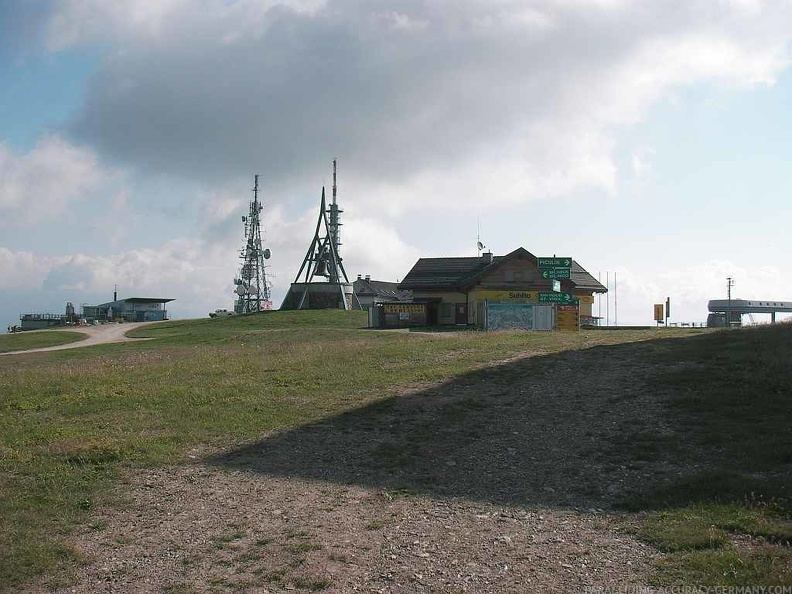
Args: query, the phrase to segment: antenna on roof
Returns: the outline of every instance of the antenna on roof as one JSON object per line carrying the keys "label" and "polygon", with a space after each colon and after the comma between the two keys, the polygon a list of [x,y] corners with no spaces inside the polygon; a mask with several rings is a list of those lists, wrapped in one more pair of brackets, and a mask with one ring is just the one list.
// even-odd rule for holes
{"label": "antenna on roof", "polygon": [[480,218],[477,214],[477,256],[481,257],[481,252],[486,246],[481,242],[480,237]]}

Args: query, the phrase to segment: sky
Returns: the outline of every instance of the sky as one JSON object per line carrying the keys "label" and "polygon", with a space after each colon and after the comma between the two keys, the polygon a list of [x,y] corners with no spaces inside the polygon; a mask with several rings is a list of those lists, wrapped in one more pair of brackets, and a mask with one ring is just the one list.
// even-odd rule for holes
{"label": "sky", "polygon": [[131,296],[173,298],[167,309],[174,319],[203,317],[216,308],[231,308],[254,175],[258,173],[264,243],[273,252],[267,270],[276,307],[294,280],[314,233],[322,187],[332,185],[332,160],[338,159],[338,195],[343,214],[341,254],[348,276],[400,281],[419,257],[475,256],[477,237],[498,256],[522,247],[537,256],[570,256],[611,289],[594,307],[612,325],[653,324],[653,304],[671,300],[671,323],[704,323],[708,300],[727,298],[727,277],[734,278],[733,298],[792,301],[792,238],[789,207],[792,190],[792,3],[788,0],[625,1],[621,0],[156,0],[3,0],[0,4],[0,324],[17,324],[21,313],[64,313],[66,302],[94,304]]}

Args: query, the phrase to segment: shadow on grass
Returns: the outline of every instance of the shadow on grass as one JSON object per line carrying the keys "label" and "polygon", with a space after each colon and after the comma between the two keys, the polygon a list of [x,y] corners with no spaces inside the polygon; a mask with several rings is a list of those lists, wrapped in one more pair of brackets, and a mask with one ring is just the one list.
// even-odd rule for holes
{"label": "shadow on grass", "polygon": [[[744,405],[745,382],[759,374],[770,358],[789,356],[792,326],[763,333],[752,330],[718,333],[676,340],[654,340],[523,359],[456,377],[443,384],[377,402],[319,422],[274,435],[209,459],[209,464],[277,476],[295,476],[394,491],[408,491],[444,497],[461,497],[510,505],[597,508],[620,506],[647,509],[719,498],[738,499],[750,492],[783,495],[789,486],[788,462],[792,451],[792,440],[784,441],[790,426],[789,371],[772,368],[782,376],[771,382],[752,382],[749,396],[774,416],[759,427],[764,434],[779,433],[773,440],[757,440],[757,424],[764,414],[753,406],[751,416],[733,417]],[[753,444],[748,455],[734,455],[746,443]]]}

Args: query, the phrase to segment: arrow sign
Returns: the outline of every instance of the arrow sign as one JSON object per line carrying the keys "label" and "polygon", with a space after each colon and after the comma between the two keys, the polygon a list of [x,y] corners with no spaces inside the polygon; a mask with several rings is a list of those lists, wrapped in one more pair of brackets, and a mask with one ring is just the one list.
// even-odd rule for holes
{"label": "arrow sign", "polygon": [[537,259],[537,265],[541,268],[553,268],[555,267],[568,268],[572,266],[572,257],[541,257]]}
{"label": "arrow sign", "polygon": [[539,303],[554,303],[567,304],[567,305],[576,303],[576,298],[572,294],[560,292],[539,292]]}
{"label": "arrow sign", "polygon": [[555,268],[544,268],[540,269],[541,276],[545,279],[571,279],[571,268],[565,268],[557,267]]}

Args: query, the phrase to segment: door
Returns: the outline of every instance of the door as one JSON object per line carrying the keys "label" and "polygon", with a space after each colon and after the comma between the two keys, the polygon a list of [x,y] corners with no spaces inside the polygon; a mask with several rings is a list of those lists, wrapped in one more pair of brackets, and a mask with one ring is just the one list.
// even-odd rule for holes
{"label": "door", "polygon": [[430,326],[437,325],[438,321],[438,303],[431,302],[426,304],[426,324]]}
{"label": "door", "polygon": [[457,303],[455,306],[455,325],[466,325],[468,321],[467,310],[467,303]]}

